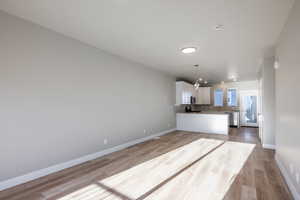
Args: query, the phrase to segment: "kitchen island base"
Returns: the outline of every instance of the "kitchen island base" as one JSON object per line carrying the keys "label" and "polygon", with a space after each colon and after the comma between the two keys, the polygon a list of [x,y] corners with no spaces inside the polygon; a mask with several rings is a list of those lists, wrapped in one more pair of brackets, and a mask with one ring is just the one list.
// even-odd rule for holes
{"label": "kitchen island base", "polygon": [[176,116],[177,126],[177,130],[196,132],[206,133],[219,134],[228,135],[229,131],[229,116],[228,114],[218,113],[177,113]]}

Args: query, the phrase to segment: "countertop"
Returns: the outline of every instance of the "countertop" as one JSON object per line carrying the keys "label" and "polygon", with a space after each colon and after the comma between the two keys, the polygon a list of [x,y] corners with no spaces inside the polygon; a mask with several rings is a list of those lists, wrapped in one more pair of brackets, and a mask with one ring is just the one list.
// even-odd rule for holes
{"label": "countertop", "polygon": [[179,112],[176,114],[189,114],[187,115],[192,114],[200,115],[207,114],[222,115],[229,115],[229,113],[225,113],[228,111],[203,111],[201,112]]}

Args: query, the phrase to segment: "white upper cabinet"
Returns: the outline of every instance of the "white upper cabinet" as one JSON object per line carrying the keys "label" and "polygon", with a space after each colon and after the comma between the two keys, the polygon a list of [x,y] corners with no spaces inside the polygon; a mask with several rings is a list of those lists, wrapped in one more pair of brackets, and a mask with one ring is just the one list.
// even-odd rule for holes
{"label": "white upper cabinet", "polygon": [[197,104],[204,104],[206,105],[211,104],[211,87],[201,87],[197,90],[196,103]]}
{"label": "white upper cabinet", "polygon": [[191,104],[191,96],[196,97],[196,104],[210,104],[210,87],[201,87],[197,90],[194,89],[193,85],[182,81],[178,81],[180,82],[176,82],[176,105],[187,104]]}
{"label": "white upper cabinet", "polygon": [[176,105],[185,104],[191,104],[191,96],[195,96],[195,92],[193,86],[191,84],[181,81],[180,82],[176,82]]}

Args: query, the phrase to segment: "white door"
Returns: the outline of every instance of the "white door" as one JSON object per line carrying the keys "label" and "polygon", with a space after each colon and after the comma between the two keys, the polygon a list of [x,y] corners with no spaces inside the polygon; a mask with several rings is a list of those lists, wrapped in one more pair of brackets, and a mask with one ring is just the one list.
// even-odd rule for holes
{"label": "white door", "polygon": [[241,125],[244,126],[251,126],[258,127],[258,111],[259,105],[258,91],[256,90],[254,91],[241,91],[240,94],[240,113]]}

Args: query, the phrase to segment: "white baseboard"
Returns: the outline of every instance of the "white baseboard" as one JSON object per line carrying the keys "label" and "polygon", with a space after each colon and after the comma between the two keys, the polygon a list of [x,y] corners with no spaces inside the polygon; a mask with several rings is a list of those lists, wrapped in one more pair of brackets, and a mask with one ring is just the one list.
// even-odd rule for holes
{"label": "white baseboard", "polygon": [[280,170],[290,190],[295,200],[300,200],[300,195],[297,191],[297,190],[292,181],[289,175],[287,170],[280,159],[278,157],[276,153],[275,158],[275,159]]}
{"label": "white baseboard", "polygon": [[275,150],[276,148],[276,146],[271,144],[263,144],[262,146],[264,147],[262,148],[269,149]]}
{"label": "white baseboard", "polygon": [[175,131],[177,129],[171,129],[166,131],[165,131],[132,141],[131,141],[127,143],[110,148],[102,151],[87,155],[80,158],[69,161],[62,163],[46,168],[39,170],[20,176],[13,178],[0,182],[0,191],[28,182],[47,175],[60,171],[64,169],[72,167],[76,165],[81,164],[88,161],[93,160],[102,156],[109,154],[113,152],[118,151],[136,144],[140,143],[171,132]]}

